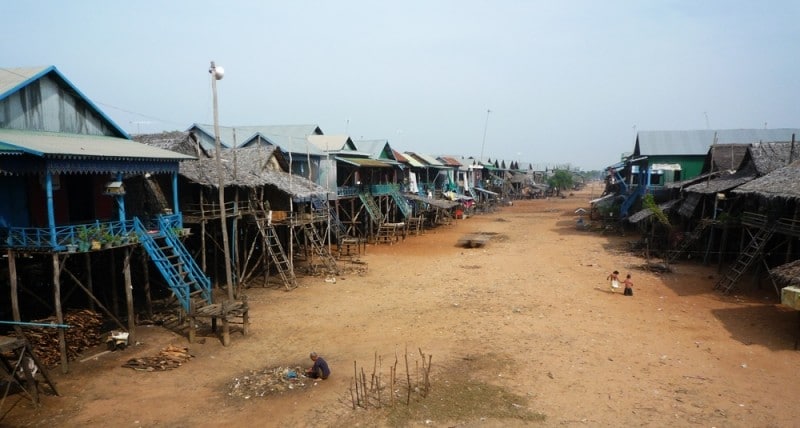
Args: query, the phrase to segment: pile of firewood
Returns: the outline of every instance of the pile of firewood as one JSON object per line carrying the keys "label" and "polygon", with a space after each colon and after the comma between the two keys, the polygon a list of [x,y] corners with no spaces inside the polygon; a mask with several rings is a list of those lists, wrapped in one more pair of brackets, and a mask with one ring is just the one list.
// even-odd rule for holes
{"label": "pile of firewood", "polygon": [[170,345],[161,350],[157,356],[133,358],[126,362],[123,367],[131,368],[140,371],[164,371],[173,369],[179,367],[185,362],[193,357],[189,352],[187,347],[179,347]]}
{"label": "pile of firewood", "polygon": [[[64,323],[71,327],[64,329],[67,355],[69,360],[74,360],[85,350],[102,343],[102,336],[101,332],[102,318],[100,314],[87,309],[68,311],[64,316]],[[59,328],[41,327],[25,328],[25,334],[36,354],[45,366],[52,367],[60,362],[60,354],[58,334]],[[50,323],[57,324],[56,316],[52,316],[47,318],[34,321],[38,323]]]}

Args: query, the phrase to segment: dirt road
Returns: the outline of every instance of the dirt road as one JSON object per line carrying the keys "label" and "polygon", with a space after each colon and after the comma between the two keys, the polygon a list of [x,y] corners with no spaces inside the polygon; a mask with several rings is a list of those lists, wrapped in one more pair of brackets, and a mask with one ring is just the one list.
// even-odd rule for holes
{"label": "dirt road", "polygon": [[[638,269],[644,260],[624,250],[632,238],[576,230],[574,209],[588,205],[589,194],[580,194],[564,199],[519,201],[492,214],[471,217],[392,245],[370,245],[361,260],[367,263],[366,272],[342,275],[333,283],[319,277],[304,278],[300,287],[288,293],[277,289],[252,288],[247,291],[251,305],[252,334],[245,338],[234,333],[231,347],[222,347],[214,337],[189,347],[195,357],[178,369],[162,372],[142,372],[120,367],[129,358],[154,354],[168,344],[187,345],[184,338],[157,327],[140,327],[139,345],[73,365],[72,373],[63,376],[54,371],[62,397],[46,396],[40,411],[18,398],[0,424],[12,426],[355,426],[406,424],[414,426],[635,426],[796,426],[795,402],[800,388],[793,375],[800,364],[800,354],[793,349],[797,325],[797,313],[779,305],[774,290],[750,291],[727,298],[711,290],[716,268],[682,263],[671,274],[657,274]],[[352,410],[350,390],[354,361],[371,369],[376,353],[386,365],[407,350],[416,356],[419,350],[432,356],[432,389],[442,391],[462,378],[471,381],[465,389],[496,388],[515,400],[505,405],[544,417],[528,419],[509,414],[435,410],[432,402],[403,419],[393,419],[383,410]],[[246,373],[266,367],[307,365],[309,350],[317,351],[332,365],[331,379],[279,395],[246,398],[229,396],[231,382]],[[634,297],[611,293],[605,278],[614,269],[633,275]],[[464,248],[456,245],[461,235],[479,232],[491,237],[484,247]]]}

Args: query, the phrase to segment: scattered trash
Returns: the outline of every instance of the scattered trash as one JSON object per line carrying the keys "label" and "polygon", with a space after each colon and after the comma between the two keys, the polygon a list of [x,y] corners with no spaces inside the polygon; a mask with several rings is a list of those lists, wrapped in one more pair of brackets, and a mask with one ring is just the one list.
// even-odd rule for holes
{"label": "scattered trash", "polygon": [[308,378],[303,375],[303,369],[300,367],[285,367],[279,366],[257,370],[253,370],[241,376],[236,377],[228,385],[228,396],[233,397],[247,399],[254,397],[262,397],[276,394],[280,394],[313,386],[313,379]]}

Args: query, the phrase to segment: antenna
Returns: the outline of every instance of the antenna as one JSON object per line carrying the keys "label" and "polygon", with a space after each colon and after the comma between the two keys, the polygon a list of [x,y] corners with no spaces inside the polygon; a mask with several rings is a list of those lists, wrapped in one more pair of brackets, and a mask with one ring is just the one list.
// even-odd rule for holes
{"label": "antenna", "polygon": [[143,124],[147,125],[155,123],[156,122],[150,121],[132,121],[128,122],[131,124],[135,124],[137,128],[137,134],[141,134],[141,125]]}
{"label": "antenna", "polygon": [[703,112],[705,119],[706,128],[707,130],[710,129],[709,117],[708,116],[707,112]]}

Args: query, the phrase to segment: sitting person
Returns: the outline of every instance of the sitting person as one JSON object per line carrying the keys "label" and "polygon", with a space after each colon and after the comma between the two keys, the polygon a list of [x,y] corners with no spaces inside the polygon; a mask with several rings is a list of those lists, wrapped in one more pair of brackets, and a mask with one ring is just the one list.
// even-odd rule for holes
{"label": "sitting person", "polygon": [[310,378],[319,379],[327,379],[331,372],[327,363],[323,358],[318,356],[316,352],[310,352],[310,358],[314,363],[312,367],[306,369],[306,376]]}

